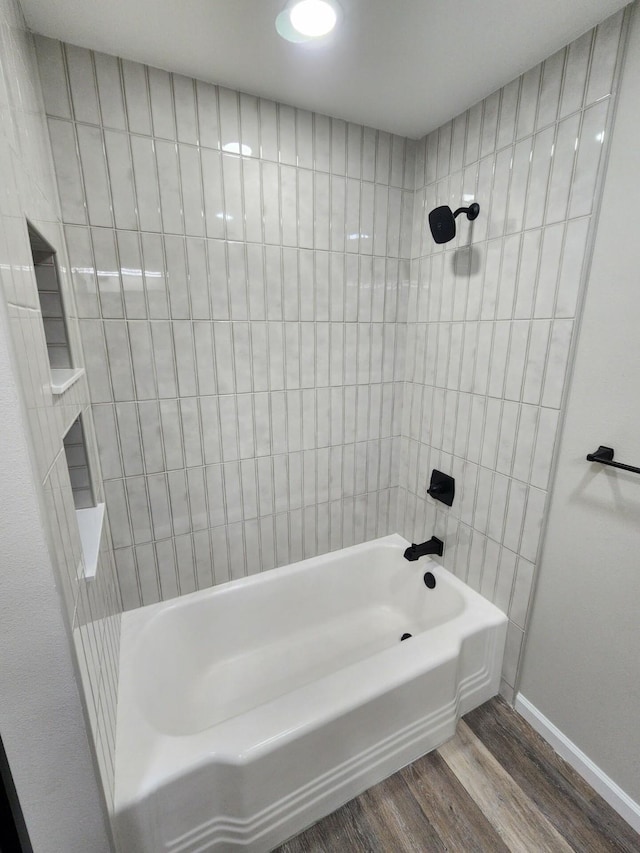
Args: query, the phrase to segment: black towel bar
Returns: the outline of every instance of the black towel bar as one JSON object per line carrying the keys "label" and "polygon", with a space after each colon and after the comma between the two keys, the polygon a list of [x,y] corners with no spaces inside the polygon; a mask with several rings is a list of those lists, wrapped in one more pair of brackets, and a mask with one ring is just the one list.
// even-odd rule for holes
{"label": "black towel bar", "polygon": [[640,474],[640,468],[633,466],[613,461],[614,457],[614,449],[600,445],[597,450],[593,453],[588,454],[586,457],[587,461],[600,463],[604,465]]}

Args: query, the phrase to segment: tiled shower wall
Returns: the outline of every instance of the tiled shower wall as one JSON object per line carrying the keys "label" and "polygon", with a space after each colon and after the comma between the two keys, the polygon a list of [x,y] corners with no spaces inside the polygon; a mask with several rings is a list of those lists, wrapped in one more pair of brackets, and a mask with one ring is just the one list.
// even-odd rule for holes
{"label": "tiled shower wall", "polygon": [[[445,540],[444,564],[510,615],[503,688],[505,695],[512,693],[528,614],[575,322],[588,255],[589,238],[603,148],[611,118],[616,66],[622,43],[623,13],[618,14],[424,139],[417,148],[415,212],[408,322],[398,518],[406,538],[418,541],[435,533]],[[480,202],[480,216],[473,224],[460,216],[456,241],[439,247],[431,239],[426,216],[435,205],[450,204],[453,209],[474,200]],[[457,497],[451,510],[425,496],[432,467],[447,471],[456,477]]]}
{"label": "tiled shower wall", "polygon": [[394,529],[401,415],[404,335],[397,333],[406,317],[414,191],[414,142],[45,39],[38,39],[38,54],[79,316],[124,606],[134,607],[385,534]]}
{"label": "tiled shower wall", "polygon": [[[62,295],[68,312],[70,343],[75,365],[81,368],[83,358],[68,267],[33,40],[26,28],[18,5],[10,0],[0,0],[0,263],[0,295],[7,303],[14,358],[32,438],[34,476],[41,487],[42,506],[53,572],[57,573],[57,580],[83,684],[87,710],[107,801],[111,805],[113,793],[113,768],[118,665],[120,597],[106,518],[96,580],[80,579],[84,564],[62,437],[79,414],[83,415],[97,499],[103,501],[101,481],[86,376],[61,395],[52,394],[48,352],[25,216],[58,251]],[[12,564],[2,564],[2,572],[11,572]],[[40,522],[34,510],[33,526]]]}

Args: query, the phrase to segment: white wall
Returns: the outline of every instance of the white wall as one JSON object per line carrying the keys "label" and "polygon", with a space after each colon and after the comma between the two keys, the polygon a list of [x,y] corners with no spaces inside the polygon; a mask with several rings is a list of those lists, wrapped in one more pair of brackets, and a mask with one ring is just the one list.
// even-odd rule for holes
{"label": "white wall", "polygon": [[591,269],[551,502],[548,525],[519,691],[635,801],[640,803],[640,637],[638,607],[640,600],[640,476],[585,462],[585,455],[601,445],[614,447],[617,460],[640,467],[640,226],[638,218],[640,116],[637,109],[640,90],[640,13],[636,3],[623,73]]}
{"label": "white wall", "polygon": [[[81,380],[61,396],[52,394],[46,343],[27,229],[27,217],[58,250],[75,364],[82,365],[82,353],[68,277],[64,241],[33,42],[15,0],[0,0],[0,325],[0,662],[0,732],[35,853],[101,853],[110,849],[105,798],[111,800],[115,696],[117,691],[119,598],[112,571],[113,562],[107,529],[101,547],[99,577],[90,585],[77,578],[82,556],[62,436],[81,411],[91,441],[92,431],[86,379]],[[93,450],[96,491],[101,491],[99,463]]]}
{"label": "white wall", "polygon": [[[416,159],[416,198],[408,322],[399,501],[400,531],[415,542],[436,534],[445,541],[444,565],[508,613],[509,623],[501,691],[511,699],[528,615],[560,414],[592,217],[597,198],[597,181],[613,106],[614,73],[621,42],[623,16],[620,12],[426,138],[419,146]],[[454,209],[473,200],[480,204],[480,216],[472,223],[459,216],[457,239],[442,246],[433,243],[426,216],[436,205],[448,204]],[[450,510],[425,495],[432,467],[456,477],[456,499]]]}

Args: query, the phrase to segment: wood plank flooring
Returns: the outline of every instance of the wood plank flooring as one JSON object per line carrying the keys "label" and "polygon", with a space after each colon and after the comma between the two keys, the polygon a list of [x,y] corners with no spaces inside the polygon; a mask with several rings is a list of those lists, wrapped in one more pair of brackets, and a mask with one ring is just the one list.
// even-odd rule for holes
{"label": "wood plank flooring", "polygon": [[277,849],[277,853],[429,853],[444,850],[453,853],[603,853],[640,853],[640,838],[598,794],[499,696],[461,719],[454,738],[438,750],[422,758],[372,788]]}

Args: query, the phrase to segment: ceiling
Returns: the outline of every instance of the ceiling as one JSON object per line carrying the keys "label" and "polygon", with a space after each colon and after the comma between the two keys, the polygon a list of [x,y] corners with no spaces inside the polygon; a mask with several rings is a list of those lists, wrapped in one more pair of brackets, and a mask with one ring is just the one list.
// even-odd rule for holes
{"label": "ceiling", "polygon": [[627,0],[393,0],[339,0],[345,16],[337,29],[323,41],[294,45],[277,36],[274,23],[286,0],[20,0],[28,23],[34,31],[62,40],[297,106],[418,139],[559,49],[626,4]]}

